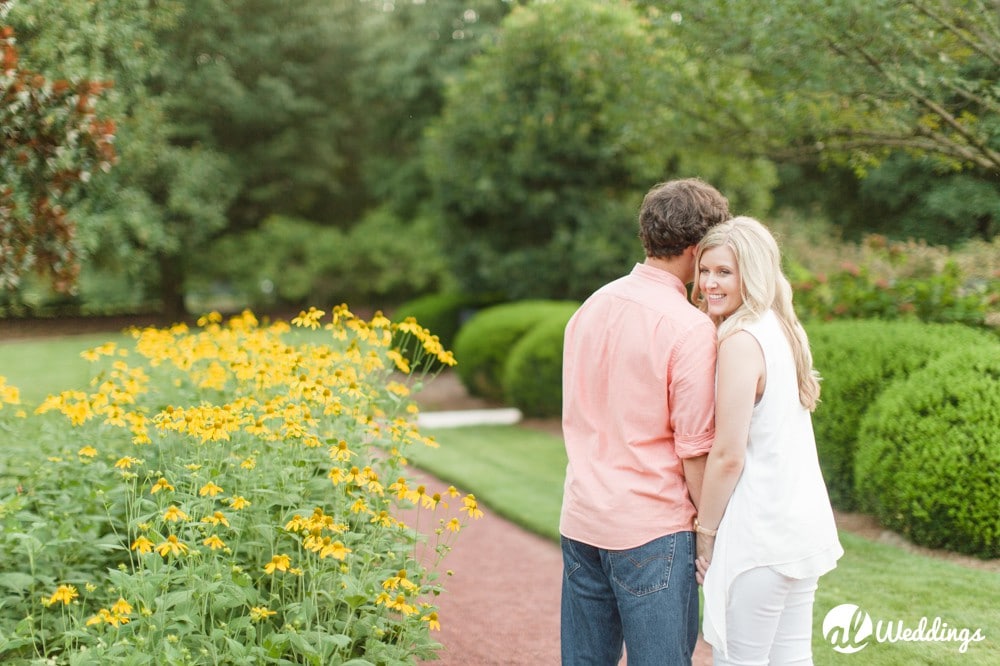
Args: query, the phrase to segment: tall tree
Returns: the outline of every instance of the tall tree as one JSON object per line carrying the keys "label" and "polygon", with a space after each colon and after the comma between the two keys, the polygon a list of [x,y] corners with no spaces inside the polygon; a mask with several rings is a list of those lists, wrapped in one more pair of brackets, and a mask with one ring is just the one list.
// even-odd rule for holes
{"label": "tall tree", "polygon": [[6,23],[11,2],[0,2],[0,55],[2,62],[0,76],[0,274],[0,291],[16,291],[24,274],[33,271],[47,277],[58,292],[71,293],[76,285],[80,264],[76,235],[76,223],[66,212],[95,171],[108,170],[115,158],[113,143],[115,123],[97,117],[94,103],[109,85],[101,81],[57,79],[53,81],[23,66],[17,46],[14,28]]}
{"label": "tall tree", "polygon": [[149,293],[158,292],[166,313],[174,316],[184,310],[180,288],[184,250],[203,241],[226,223],[225,213],[234,188],[226,183],[226,158],[206,147],[177,145],[167,107],[168,96],[156,84],[178,65],[177,57],[164,47],[165,37],[181,29],[182,3],[176,0],[147,4],[124,0],[107,0],[96,4],[82,0],[35,0],[15,5],[9,18],[19,31],[25,57],[36,67],[68,77],[97,77],[114,81],[114,87],[100,105],[101,112],[116,120],[119,167],[103,178],[95,178],[86,198],[72,210],[79,222],[79,243],[85,260],[121,272],[122,276],[144,286]]}
{"label": "tall tree", "polygon": [[251,228],[273,213],[297,215],[328,223],[343,223],[357,215],[356,188],[344,185],[352,166],[344,161],[339,138],[347,133],[343,111],[347,87],[344,58],[352,52],[350,17],[358,4],[352,0],[304,0],[291,4],[278,0],[172,0],[140,4],[129,0],[38,0],[18,6],[11,16],[24,31],[31,58],[53,71],[98,72],[116,82],[115,93],[104,108],[119,121],[121,168],[111,178],[103,179],[80,208],[81,245],[96,264],[117,269],[159,293],[164,311],[173,316],[184,310],[184,290],[193,250],[232,230]]}
{"label": "tall tree", "polygon": [[470,59],[495,43],[500,23],[513,6],[510,0],[426,0],[422,2],[388,3],[362,2],[358,28],[360,40],[351,76],[354,105],[352,115],[356,124],[352,153],[360,167],[363,184],[370,201],[377,205],[385,204],[402,217],[411,217],[429,195],[429,189],[421,154],[421,143],[426,128],[441,112],[445,102],[445,87],[448,80],[459,75]]}
{"label": "tall tree", "polygon": [[848,161],[861,172],[897,150],[930,156],[948,169],[973,169],[992,174],[1000,173],[1000,2],[993,0],[814,0],[792,3],[769,0],[681,0],[672,4],[683,40],[699,58],[713,59],[746,71],[757,87],[755,101],[766,124],[752,128],[728,127],[730,131],[766,132],[770,155],[779,159],[808,159],[815,156]]}
{"label": "tall tree", "polygon": [[712,145],[703,143],[696,123],[677,111],[690,100],[690,85],[701,75],[680,44],[668,39],[658,40],[629,4],[591,0],[577,2],[537,3],[515,8],[504,21],[497,41],[471,62],[448,90],[443,115],[430,127],[426,149],[428,165],[456,276],[470,292],[500,292],[514,298],[537,296],[579,298],[642,256],[636,240],[635,213],[644,192],[657,181],[682,175],[700,175],[722,187],[740,208],[761,208],[774,175],[765,160],[734,159],[722,152],[723,138],[718,136]]}

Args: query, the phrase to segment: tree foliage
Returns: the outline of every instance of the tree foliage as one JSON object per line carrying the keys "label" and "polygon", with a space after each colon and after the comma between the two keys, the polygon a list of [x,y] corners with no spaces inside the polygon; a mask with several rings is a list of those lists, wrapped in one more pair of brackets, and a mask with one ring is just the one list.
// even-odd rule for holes
{"label": "tree foliage", "polygon": [[[82,79],[53,81],[23,66],[17,47],[14,28],[5,24],[0,27],[0,51],[2,58],[0,77],[0,126],[3,130],[0,142],[0,290],[16,290],[24,274],[36,271],[49,278],[56,291],[69,293],[74,289],[80,268],[75,222],[67,212],[94,171],[108,170],[116,157],[112,142],[115,132],[115,122],[98,116],[94,103],[110,85],[102,81]],[[0,19],[5,19],[10,8],[8,2],[0,2]]]}
{"label": "tree foliage", "polygon": [[445,85],[448,80],[459,75],[470,59],[495,43],[500,23],[512,7],[510,0],[428,0],[424,2],[397,3],[387,12],[381,3],[364,3],[358,23],[360,38],[351,76],[352,115],[357,131],[352,153],[360,169],[360,178],[370,200],[376,205],[388,204],[405,216],[411,214],[424,204],[430,190],[421,153],[421,142],[426,126],[440,114],[445,102]]}
{"label": "tree foliage", "polygon": [[456,275],[466,289],[478,293],[502,292],[513,298],[535,297],[580,298],[642,256],[636,237],[635,214],[643,193],[656,182],[676,174],[701,175],[722,187],[729,183],[737,200],[759,204],[771,178],[766,164],[729,158],[693,141],[694,134],[677,113],[689,78],[696,75],[679,46],[655,41],[647,26],[628,4],[590,1],[573,3],[542,3],[515,8],[503,22],[499,40],[473,61],[448,89],[443,115],[430,127],[426,153],[429,173],[448,237],[453,239],[450,255]]}
{"label": "tree foliage", "polygon": [[703,58],[721,59],[748,72],[757,87],[756,103],[772,121],[764,125],[771,157],[787,159],[820,155],[848,161],[861,171],[899,150],[932,156],[948,169],[970,168],[996,173],[1000,168],[1000,5],[994,0],[848,0],[833,3],[820,0],[790,3],[773,0],[715,1],[683,1],[675,3],[686,41]]}
{"label": "tree foliage", "polygon": [[346,88],[344,49],[349,50],[350,14],[356,3],[307,0],[289,5],[278,0],[242,0],[238,2],[169,0],[139,7],[128,1],[38,0],[16,6],[10,17],[25,35],[26,51],[41,70],[95,75],[114,80],[117,87],[102,109],[118,122],[121,170],[97,184],[79,210],[81,247],[95,265],[121,271],[129,278],[158,291],[164,309],[173,315],[183,310],[183,294],[193,252],[232,230],[252,228],[274,213],[311,217],[325,223],[344,223],[360,210],[350,206],[356,189],[345,185],[345,164],[338,139],[350,135],[338,104]]}

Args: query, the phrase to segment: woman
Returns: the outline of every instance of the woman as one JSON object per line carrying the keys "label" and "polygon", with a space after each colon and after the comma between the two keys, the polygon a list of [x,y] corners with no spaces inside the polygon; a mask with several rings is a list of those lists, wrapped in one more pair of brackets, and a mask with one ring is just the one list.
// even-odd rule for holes
{"label": "woman", "polygon": [[748,217],[737,217],[710,230],[697,249],[696,262],[698,273],[692,297],[718,325],[718,351],[715,442],[707,461],[696,529],[698,537],[698,570],[705,597],[704,635],[713,648],[714,664],[811,664],[812,605],[819,576],[834,568],[842,552],[818,461],[811,421],[820,393],[806,335],[793,310],[791,288],[780,268],[780,254],[774,238],[762,224]]}

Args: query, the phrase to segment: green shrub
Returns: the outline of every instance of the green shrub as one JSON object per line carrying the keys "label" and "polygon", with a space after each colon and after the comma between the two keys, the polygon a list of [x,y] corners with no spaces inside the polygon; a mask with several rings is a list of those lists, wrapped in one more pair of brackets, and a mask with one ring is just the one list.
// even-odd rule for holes
{"label": "green shrub", "polygon": [[864,509],[876,515],[884,525],[906,535],[918,544],[991,558],[1000,557],[1000,344],[975,346],[943,356],[882,394],[863,421],[856,463],[857,492]]}
{"label": "green shrub", "polygon": [[504,393],[502,382],[503,368],[514,345],[538,323],[561,312],[573,312],[580,305],[576,302],[548,300],[526,300],[493,306],[480,311],[469,320],[459,331],[455,339],[454,354],[458,363],[456,370],[463,384],[471,395],[499,401],[503,399]]}
{"label": "green shrub", "polygon": [[819,457],[832,502],[838,509],[853,510],[858,507],[854,491],[854,454],[860,422],[868,408],[893,380],[907,376],[943,354],[955,349],[992,343],[988,333],[960,325],[929,324],[913,321],[843,320],[832,322],[807,322],[815,368],[823,375],[821,402],[813,418]]}
{"label": "green shrub", "polygon": [[503,388],[506,402],[518,408],[525,416],[542,418],[557,417],[561,415],[562,401],[562,362],[563,342],[565,327],[574,312],[560,309],[536,325],[515,344],[504,367]]}
{"label": "green shrub", "polygon": [[922,242],[897,242],[878,235],[868,235],[861,245],[832,244],[836,256],[852,258],[824,271],[813,268],[817,263],[811,249],[788,261],[787,269],[796,291],[795,308],[802,320],[819,319],[827,320],[848,318],[915,319],[926,322],[960,323],[987,328],[995,318],[998,301],[996,294],[1000,284],[998,273],[990,269],[992,248],[986,248],[984,260],[976,256],[983,251],[970,244],[965,256],[951,253],[944,247],[931,247]]}
{"label": "green shrub", "polygon": [[386,209],[375,209],[346,231],[305,220],[278,216],[269,217],[256,229],[224,237],[203,249],[191,264],[194,268],[188,280],[188,288],[203,293],[220,284],[227,284],[251,305],[268,307],[278,304],[303,305],[307,303],[331,304],[353,302],[382,307],[425,293],[450,288],[450,279],[446,270],[441,243],[432,218],[401,219]]}

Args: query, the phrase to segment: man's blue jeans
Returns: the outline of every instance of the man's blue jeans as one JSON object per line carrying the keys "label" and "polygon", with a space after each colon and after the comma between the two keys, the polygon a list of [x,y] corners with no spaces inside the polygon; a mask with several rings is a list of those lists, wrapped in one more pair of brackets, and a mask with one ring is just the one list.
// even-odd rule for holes
{"label": "man's blue jeans", "polygon": [[695,541],[693,531],[663,536],[636,548],[618,551],[601,549],[563,537],[561,541],[564,565],[561,610],[562,666],[616,666],[623,655],[623,642],[627,652],[629,666],[690,666],[698,634],[698,590],[695,578]]}

